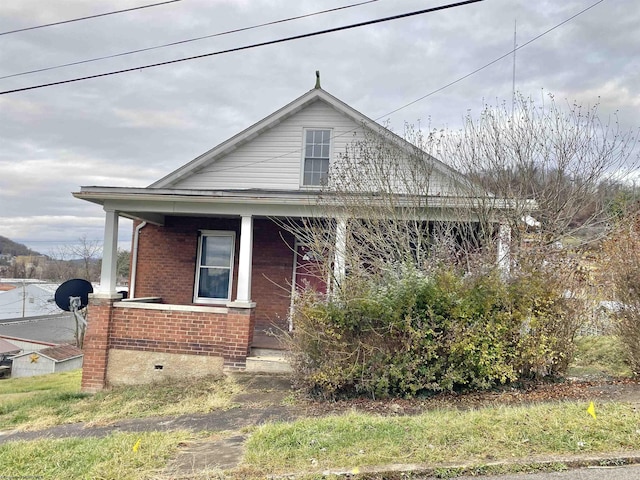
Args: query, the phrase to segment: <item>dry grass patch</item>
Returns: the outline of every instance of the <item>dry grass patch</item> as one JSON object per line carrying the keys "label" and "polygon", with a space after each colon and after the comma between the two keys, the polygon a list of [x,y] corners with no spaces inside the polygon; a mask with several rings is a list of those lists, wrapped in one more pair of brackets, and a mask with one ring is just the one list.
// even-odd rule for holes
{"label": "dry grass patch", "polygon": [[140,418],[152,416],[166,416],[209,412],[233,407],[232,397],[241,391],[241,387],[230,377],[210,377],[196,380],[180,381],[175,380],[139,386],[118,387],[92,395],[80,392],[81,371],[35,377],[12,379],[0,382],[0,429],[12,429],[35,430],[66,423],[84,422],[96,424],[103,424],[126,418]]}

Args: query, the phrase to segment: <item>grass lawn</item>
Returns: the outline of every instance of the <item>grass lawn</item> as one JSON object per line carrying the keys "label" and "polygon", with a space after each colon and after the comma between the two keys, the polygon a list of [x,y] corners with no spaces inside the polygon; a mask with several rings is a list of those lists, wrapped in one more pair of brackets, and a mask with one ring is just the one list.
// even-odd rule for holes
{"label": "grass lawn", "polygon": [[[640,412],[632,405],[612,402],[596,404],[597,419],[587,413],[587,403],[557,402],[515,407],[495,406],[470,410],[440,409],[413,416],[384,416],[355,412],[321,418],[306,418],[287,424],[270,424],[248,429],[249,438],[243,464],[232,473],[237,478],[262,478],[266,475],[293,472],[316,472],[328,469],[352,469],[390,463],[419,463],[442,469],[448,475],[448,466],[455,463],[480,466],[497,461],[551,455],[616,452],[640,449]],[[71,422],[106,423],[125,418],[184,414],[233,408],[232,397],[244,388],[232,378],[210,378],[185,382],[174,381],[145,386],[116,388],[93,395],[80,393],[80,375],[78,371],[44,376],[0,381],[0,430],[35,429]],[[119,479],[172,478],[164,470],[170,459],[177,454],[180,443],[196,437],[198,433],[179,431],[163,433],[116,434],[100,439],[87,438],[0,443],[0,473],[6,476],[29,476],[47,478],[88,478]],[[614,375],[625,373],[612,338],[585,338],[579,341],[574,368]],[[195,471],[193,478],[219,478],[199,475]]]}
{"label": "grass lawn", "polygon": [[605,375],[613,377],[627,377],[631,376],[631,371],[624,361],[625,356],[622,345],[620,340],[614,336],[584,336],[576,339],[576,349],[573,361],[568,373],[575,376],[600,376]]}
{"label": "grass lawn", "polygon": [[81,370],[70,372],[25,378],[9,379],[0,381],[0,430],[15,429],[24,429],[35,430],[66,423],[85,422],[96,424],[103,424],[125,418],[136,418],[152,416],[177,415],[189,413],[204,413],[220,409],[227,409],[233,406],[231,396],[241,388],[230,378],[207,378],[199,380],[164,382],[145,386],[121,387],[91,395],[80,392]]}
{"label": "grass lawn", "polygon": [[587,412],[587,404],[557,403],[520,407],[496,407],[465,411],[453,410],[437,410],[417,416],[386,417],[355,413],[319,419],[311,418],[288,424],[271,424],[257,428],[248,442],[243,469],[247,475],[259,472],[263,474],[302,471],[320,471],[333,468],[349,469],[393,463],[421,463],[434,466],[446,464],[470,464],[481,465],[490,462],[541,455],[613,452],[637,449],[640,444],[640,414],[631,405],[608,403],[596,406],[597,418],[592,418]]}
{"label": "grass lawn", "polygon": [[168,461],[177,451],[179,444],[190,437],[188,432],[175,431],[159,433],[117,433],[104,438],[45,440],[25,442],[11,442],[0,444],[0,471],[3,478],[79,479],[130,480],[157,478],[156,475],[164,469]]}

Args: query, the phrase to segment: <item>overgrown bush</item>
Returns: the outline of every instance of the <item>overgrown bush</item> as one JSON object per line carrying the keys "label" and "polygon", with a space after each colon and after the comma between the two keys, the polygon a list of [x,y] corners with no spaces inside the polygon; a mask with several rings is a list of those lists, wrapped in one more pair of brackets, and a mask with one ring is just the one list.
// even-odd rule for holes
{"label": "overgrown bush", "polygon": [[615,313],[616,320],[614,328],[620,339],[624,348],[625,358],[634,375],[640,375],[640,212],[638,211],[622,219],[603,246],[607,275],[614,290],[614,295],[617,302]]}
{"label": "overgrown bush", "polygon": [[290,340],[297,384],[311,394],[327,398],[358,395],[377,397],[400,396],[408,397],[432,392],[472,389],[487,389],[501,384],[559,374],[566,369],[571,353],[578,315],[561,282],[549,271],[542,269],[523,269],[504,281],[496,270],[466,276],[443,266],[425,274],[409,265],[376,280],[346,279],[342,290],[329,301],[308,291],[299,298],[294,320],[295,331]]}

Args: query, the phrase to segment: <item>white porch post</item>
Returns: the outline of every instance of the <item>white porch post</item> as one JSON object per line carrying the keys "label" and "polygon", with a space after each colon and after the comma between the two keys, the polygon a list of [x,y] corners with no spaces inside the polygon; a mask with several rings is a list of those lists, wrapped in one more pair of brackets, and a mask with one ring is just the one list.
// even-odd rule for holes
{"label": "white porch post", "polygon": [[237,294],[235,302],[242,304],[251,304],[252,255],[253,235],[253,219],[251,215],[242,215],[241,220],[240,245],[238,272]]}
{"label": "white porch post", "polygon": [[345,277],[346,273],[345,254],[346,256],[347,226],[347,221],[344,217],[336,218],[336,227],[335,249],[334,262],[334,286],[333,284],[334,289],[340,285]]}
{"label": "white porch post", "polygon": [[509,225],[504,223],[500,223],[498,231],[497,254],[497,263],[500,270],[503,275],[509,275],[510,271],[511,257],[510,253],[511,235],[511,229]]}
{"label": "white porch post", "polygon": [[115,210],[105,208],[105,224],[100,284],[97,293],[111,296],[116,294],[117,266],[118,225],[119,216]]}

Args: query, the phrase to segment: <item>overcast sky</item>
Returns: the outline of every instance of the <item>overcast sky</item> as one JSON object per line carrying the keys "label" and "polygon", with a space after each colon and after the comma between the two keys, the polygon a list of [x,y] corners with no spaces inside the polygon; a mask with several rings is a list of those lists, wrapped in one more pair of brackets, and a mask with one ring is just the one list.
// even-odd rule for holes
{"label": "overcast sky", "polygon": [[[545,92],[587,105],[600,101],[600,113],[605,119],[616,111],[624,128],[637,128],[640,124],[640,5],[635,0],[487,0],[474,4],[325,35],[102,78],[0,96],[0,234],[46,254],[58,245],[74,244],[81,236],[102,242],[104,217],[101,207],[71,197],[82,186],[146,186],[310,90],[320,69],[323,88],[364,114],[401,131],[404,123],[457,128],[466,112],[479,112],[485,102],[511,101],[513,60],[512,55],[456,84],[394,113],[389,113],[456,80],[512,50],[515,21],[520,46],[595,3],[599,4],[516,52],[516,89],[537,99]],[[179,41],[346,5],[364,0],[327,0],[320,2],[301,0],[185,0],[151,8],[0,36],[0,77],[51,66]],[[357,7],[280,24],[83,65],[0,79],[1,91],[207,53],[442,5],[447,0],[379,0]],[[0,32],[149,4],[160,0],[1,0],[0,5]],[[122,220],[121,246],[129,248],[131,223]]]}

